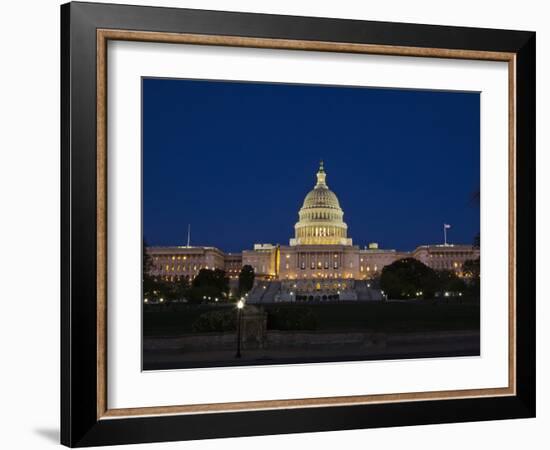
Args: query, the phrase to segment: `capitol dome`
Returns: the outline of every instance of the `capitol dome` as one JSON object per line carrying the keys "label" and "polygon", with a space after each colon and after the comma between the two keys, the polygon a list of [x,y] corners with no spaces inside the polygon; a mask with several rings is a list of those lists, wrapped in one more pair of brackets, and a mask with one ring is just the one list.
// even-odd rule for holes
{"label": "capitol dome", "polygon": [[290,245],[352,245],[351,239],[347,238],[347,226],[343,221],[343,211],[340,206],[337,196],[328,187],[326,183],[326,175],[322,160],[317,175],[317,182],[314,188],[306,196],[302,207],[299,212],[299,220],[295,226],[295,238],[290,240]]}

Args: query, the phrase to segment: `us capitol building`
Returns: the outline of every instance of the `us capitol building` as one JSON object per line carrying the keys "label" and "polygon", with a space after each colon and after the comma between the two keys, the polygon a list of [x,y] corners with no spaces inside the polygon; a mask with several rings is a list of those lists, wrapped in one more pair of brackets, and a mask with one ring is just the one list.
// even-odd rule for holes
{"label": "us capitol building", "polygon": [[463,263],[467,260],[479,258],[479,249],[470,245],[421,245],[411,252],[400,252],[389,249],[381,249],[373,242],[363,249],[353,243],[344,220],[344,214],[337,197],[328,187],[323,162],[321,162],[314,187],[306,196],[298,214],[299,219],[295,226],[295,237],[290,239],[289,245],[255,244],[252,250],[244,250],[240,253],[225,253],[216,247],[194,246],[152,247],[146,248],[152,259],[151,275],[173,282],[183,277],[192,280],[201,269],[223,269],[230,278],[230,285],[236,288],[239,272],[244,265],[251,265],[255,272],[255,284],[248,297],[248,303],[267,303],[281,301],[366,300],[382,300],[381,292],[370,287],[369,279],[378,275],[383,267],[399,259],[412,257],[437,270],[445,269],[454,271],[460,276]]}

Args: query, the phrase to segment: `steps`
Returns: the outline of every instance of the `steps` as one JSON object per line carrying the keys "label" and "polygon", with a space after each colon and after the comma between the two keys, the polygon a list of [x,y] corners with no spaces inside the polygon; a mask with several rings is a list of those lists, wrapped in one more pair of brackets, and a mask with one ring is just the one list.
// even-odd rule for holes
{"label": "steps", "polygon": [[281,286],[281,281],[265,281],[263,282],[259,282],[254,285],[247,298],[247,303],[252,304],[270,303],[274,303],[276,295],[280,292]]}
{"label": "steps", "polygon": [[[252,304],[256,304],[275,303],[281,290],[281,281],[258,281],[249,293],[247,299],[247,303]],[[347,298],[343,292],[341,295],[341,300],[372,301],[382,301],[383,298],[379,290],[368,287],[368,282],[364,280],[356,280],[354,284],[354,289],[347,293],[354,298]]]}
{"label": "steps", "polygon": [[364,280],[355,280],[355,290],[357,294],[357,301],[382,301],[383,298],[379,290],[368,287],[368,282]]}

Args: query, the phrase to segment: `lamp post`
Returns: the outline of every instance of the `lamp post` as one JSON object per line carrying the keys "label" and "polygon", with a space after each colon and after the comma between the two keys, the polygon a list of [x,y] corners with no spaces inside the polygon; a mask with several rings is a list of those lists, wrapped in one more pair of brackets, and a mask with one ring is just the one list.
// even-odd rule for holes
{"label": "lamp post", "polygon": [[235,357],[240,359],[241,355],[241,328],[242,314],[242,310],[244,307],[244,302],[242,299],[237,302],[237,351]]}

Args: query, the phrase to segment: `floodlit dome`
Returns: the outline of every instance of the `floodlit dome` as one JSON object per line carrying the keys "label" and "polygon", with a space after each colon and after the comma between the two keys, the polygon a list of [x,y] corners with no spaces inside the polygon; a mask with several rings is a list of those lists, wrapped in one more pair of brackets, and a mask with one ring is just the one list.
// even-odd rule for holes
{"label": "floodlit dome", "polygon": [[347,239],[347,226],[343,221],[343,212],[340,206],[337,196],[328,187],[322,160],[317,175],[317,182],[314,188],[306,196],[302,207],[299,212],[299,220],[295,226],[295,238],[290,240],[290,245],[352,245],[351,239]]}
{"label": "floodlit dome", "polygon": [[304,201],[302,209],[307,208],[330,208],[340,210],[339,202],[335,194],[327,187],[323,187],[319,186],[314,189],[307,194]]}

